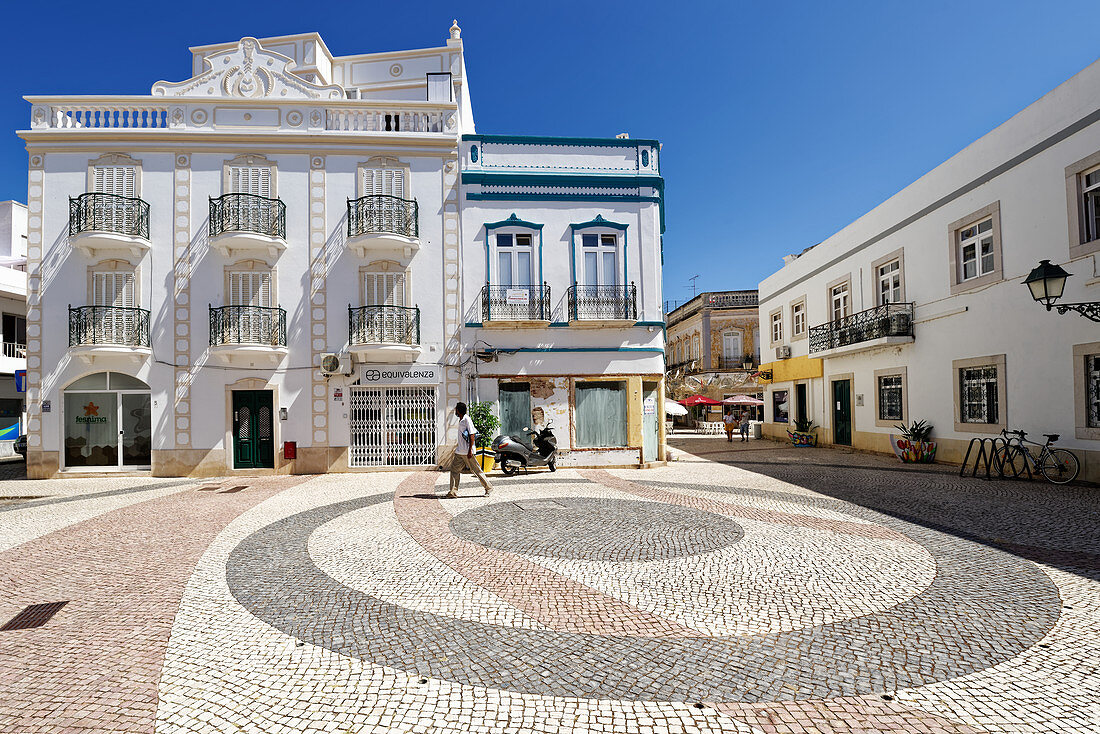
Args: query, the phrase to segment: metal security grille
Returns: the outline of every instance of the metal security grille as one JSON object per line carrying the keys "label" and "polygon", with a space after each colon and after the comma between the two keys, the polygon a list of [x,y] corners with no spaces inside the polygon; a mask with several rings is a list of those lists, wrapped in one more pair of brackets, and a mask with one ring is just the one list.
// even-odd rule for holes
{"label": "metal security grille", "polygon": [[902,399],[902,379],[900,375],[884,376],[879,378],[879,420],[903,420]]}
{"label": "metal security grille", "polygon": [[435,389],[431,387],[411,387],[377,388],[351,387],[351,426],[350,467],[396,466],[412,466],[433,464],[435,460]]}
{"label": "metal security grille", "polygon": [[1091,355],[1086,357],[1086,375],[1087,389],[1088,427],[1100,427],[1100,355]]}
{"label": "metal security grille", "polygon": [[961,413],[961,423],[998,423],[997,368],[993,365],[973,368],[960,369]]}

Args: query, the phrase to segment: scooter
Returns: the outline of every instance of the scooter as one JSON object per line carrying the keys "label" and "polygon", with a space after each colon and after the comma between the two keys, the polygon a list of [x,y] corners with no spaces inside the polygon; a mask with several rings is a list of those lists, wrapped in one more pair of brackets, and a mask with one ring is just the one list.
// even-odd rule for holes
{"label": "scooter", "polygon": [[505,476],[513,476],[521,467],[525,470],[533,466],[547,466],[553,473],[556,469],[556,456],[557,442],[549,423],[540,432],[524,427],[524,438],[517,438],[505,435],[498,435],[490,445],[495,454],[495,458]]}

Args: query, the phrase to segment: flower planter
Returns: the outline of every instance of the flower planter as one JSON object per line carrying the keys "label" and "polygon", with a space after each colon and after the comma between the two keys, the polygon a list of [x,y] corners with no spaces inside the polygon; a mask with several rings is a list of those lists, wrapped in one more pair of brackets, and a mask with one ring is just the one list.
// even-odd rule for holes
{"label": "flower planter", "polygon": [[793,446],[798,447],[816,447],[817,441],[817,437],[816,433],[808,432],[792,431],[788,430],[787,433],[791,440]]}
{"label": "flower planter", "polygon": [[931,441],[914,441],[891,434],[891,445],[897,457],[904,463],[934,463],[937,444]]}
{"label": "flower planter", "polygon": [[492,471],[495,465],[495,456],[493,452],[488,450],[483,449],[477,451],[477,460],[484,473]]}

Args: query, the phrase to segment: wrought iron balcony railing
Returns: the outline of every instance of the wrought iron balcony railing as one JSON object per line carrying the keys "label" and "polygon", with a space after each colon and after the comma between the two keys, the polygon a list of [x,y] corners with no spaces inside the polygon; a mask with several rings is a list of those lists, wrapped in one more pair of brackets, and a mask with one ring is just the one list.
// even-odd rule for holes
{"label": "wrought iron balcony railing", "polygon": [[717,361],[719,369],[746,369],[744,365],[748,364],[750,368],[755,368],[756,364],[755,359],[750,356],[748,360],[743,357],[735,357],[719,356]]}
{"label": "wrought iron balcony railing", "polygon": [[810,329],[809,336],[810,353],[815,353],[885,337],[912,337],[914,304],[909,302],[888,304],[871,308]]}
{"label": "wrought iron balcony railing", "polygon": [[420,312],[418,307],[409,307],[380,305],[371,305],[358,307],[349,307],[349,345],[380,344],[401,344],[415,346],[420,344]]}
{"label": "wrought iron balcony railing", "polygon": [[209,198],[209,233],[211,237],[231,232],[243,232],[254,233],[282,239],[286,238],[285,204],[279,199],[241,193],[230,193],[217,198]]}
{"label": "wrought iron balcony railing", "polygon": [[372,233],[380,233],[395,234],[414,239],[419,237],[418,218],[418,203],[414,200],[408,200],[389,195],[367,195],[354,200],[348,199],[348,216],[347,233],[350,238]]}
{"label": "wrought iron balcony railing", "polygon": [[483,287],[481,295],[483,321],[505,321],[509,320],[524,321],[550,321],[550,287],[544,284],[525,286],[499,286],[487,285]]}
{"label": "wrought iron balcony railing", "polygon": [[91,192],[82,194],[75,198],[69,197],[69,235],[73,236],[87,232],[107,232],[149,239],[149,204],[141,199],[103,193]]}
{"label": "wrought iron balcony railing", "polygon": [[280,308],[229,305],[220,307],[210,307],[209,346],[241,345],[250,345],[276,347],[285,347],[287,342],[286,311]]}
{"label": "wrought iron balcony railing", "polygon": [[102,345],[136,347],[150,347],[150,311],[138,308],[97,306],[69,306],[69,347]]}
{"label": "wrought iron balcony railing", "polygon": [[627,285],[573,285],[567,290],[567,295],[570,320],[637,320],[637,291],[635,283]]}

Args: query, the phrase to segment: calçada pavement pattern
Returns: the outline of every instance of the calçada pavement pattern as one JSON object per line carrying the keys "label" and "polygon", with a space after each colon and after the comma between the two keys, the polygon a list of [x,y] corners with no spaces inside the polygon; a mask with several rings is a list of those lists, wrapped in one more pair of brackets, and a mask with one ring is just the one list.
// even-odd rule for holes
{"label": "cal\u00e7ada pavement pattern", "polygon": [[763,451],[702,451],[652,470],[573,470],[497,479],[490,498],[468,477],[458,499],[442,499],[447,475],[429,471],[208,481],[129,479],[0,482],[0,625],[29,603],[69,602],[40,628],[0,632],[0,731],[311,732],[844,732],[1100,732],[1100,506],[1095,489],[965,480],[944,471],[905,472],[876,461],[795,462]]}

